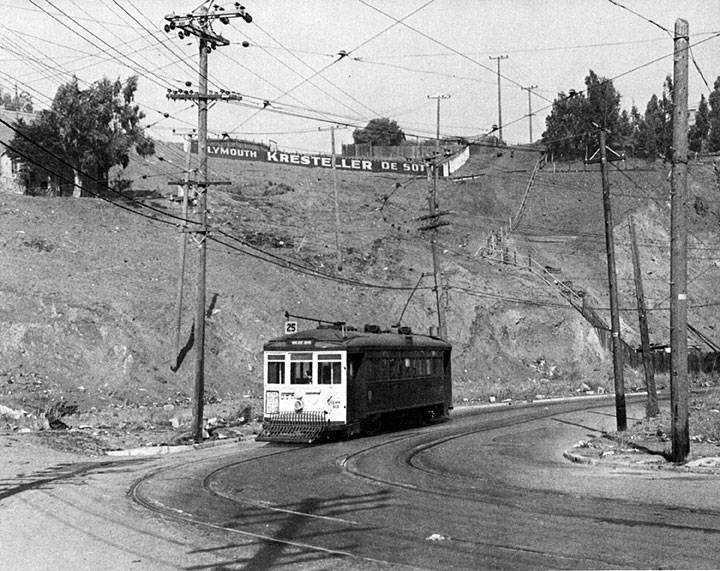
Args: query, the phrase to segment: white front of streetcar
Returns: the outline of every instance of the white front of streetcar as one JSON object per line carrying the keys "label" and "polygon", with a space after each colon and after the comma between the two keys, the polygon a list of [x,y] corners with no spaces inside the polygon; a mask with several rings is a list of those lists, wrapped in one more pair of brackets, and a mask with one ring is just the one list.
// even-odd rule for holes
{"label": "white front of streetcar", "polygon": [[287,413],[324,413],[324,421],[343,423],[347,422],[347,360],[345,351],[312,351],[265,351],[264,356],[264,410],[265,416]]}

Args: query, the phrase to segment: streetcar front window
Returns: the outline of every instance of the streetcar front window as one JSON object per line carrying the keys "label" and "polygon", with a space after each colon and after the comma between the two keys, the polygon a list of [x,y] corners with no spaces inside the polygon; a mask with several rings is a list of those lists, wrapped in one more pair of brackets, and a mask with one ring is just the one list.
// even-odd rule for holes
{"label": "streetcar front window", "polygon": [[312,353],[291,353],[290,376],[290,384],[312,384],[313,380],[313,372]]}
{"label": "streetcar front window", "polygon": [[267,360],[267,384],[284,384],[285,380],[285,355],[268,355]]}

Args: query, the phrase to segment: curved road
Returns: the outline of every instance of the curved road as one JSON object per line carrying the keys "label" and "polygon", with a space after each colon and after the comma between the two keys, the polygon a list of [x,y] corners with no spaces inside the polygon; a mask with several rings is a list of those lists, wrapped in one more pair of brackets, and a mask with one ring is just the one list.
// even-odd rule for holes
{"label": "curved road", "polygon": [[[318,569],[455,568],[717,568],[720,564],[720,495],[716,477],[682,472],[636,470],[572,465],[562,458],[562,451],[580,439],[614,427],[613,408],[604,407],[578,411],[589,404],[576,402],[521,408],[508,407],[457,418],[452,422],[419,429],[308,447],[274,445],[226,446],[200,450],[190,454],[140,461],[106,462],[64,468],[71,474],[0,501],[0,511],[9,500],[22,512],[23,505],[37,510],[29,523],[41,532],[33,538],[40,551],[26,553],[27,568],[248,569],[285,568]],[[56,539],[51,558],[44,557],[47,531]],[[15,544],[0,543],[0,557]],[[10,561],[22,561],[18,552],[10,550]],[[7,531],[0,512],[0,533]]]}

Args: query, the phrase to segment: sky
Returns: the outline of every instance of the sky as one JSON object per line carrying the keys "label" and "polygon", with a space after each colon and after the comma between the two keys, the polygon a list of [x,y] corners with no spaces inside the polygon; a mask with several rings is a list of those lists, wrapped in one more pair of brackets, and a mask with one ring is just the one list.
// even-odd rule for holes
{"label": "sky", "polygon": [[[590,69],[612,81],[622,96],[621,108],[644,108],[652,94],[660,95],[665,77],[673,71],[673,28],[678,17],[688,20],[693,60],[690,64],[689,106],[696,107],[702,93],[707,97],[720,73],[720,0],[264,0],[243,2],[252,23],[234,17],[227,26],[217,22],[212,29],[230,42],[208,54],[209,89],[236,92],[242,101],[214,103],[207,118],[210,137],[223,135],[275,144],[281,149],[305,152],[330,152],[330,129],[335,126],[337,143],[352,143],[352,131],[378,116],[396,120],[411,141],[436,136],[437,98],[440,94],[440,136],[476,137],[490,132],[498,122],[498,60],[504,141],[512,144],[529,142],[530,107],[534,140],[540,138],[552,102],[558,93],[584,89],[584,79]],[[177,141],[197,126],[197,109],[192,102],[168,99],[168,89],[198,89],[198,45],[195,37],[181,39],[163,30],[168,13],[187,14],[199,7],[200,0],[0,0],[3,17],[0,26],[0,89],[28,92],[37,109],[48,107],[58,87],[76,75],[83,87],[104,77],[140,76],[136,100],[145,113],[144,126],[154,138]],[[235,2],[220,0],[213,3],[233,11]]]}

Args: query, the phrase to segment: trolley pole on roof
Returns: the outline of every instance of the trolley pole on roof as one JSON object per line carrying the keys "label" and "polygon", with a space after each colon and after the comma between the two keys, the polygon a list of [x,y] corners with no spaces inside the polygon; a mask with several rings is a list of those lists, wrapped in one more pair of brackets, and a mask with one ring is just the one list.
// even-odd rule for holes
{"label": "trolley pole on roof", "polygon": [[688,135],[688,68],[689,26],[687,20],[679,19],[675,21],[674,54],[673,133],[672,171],[671,184],[671,267],[670,284],[671,298],[670,302],[671,370],[670,386],[671,390],[671,421],[672,461],[683,462],[690,452],[689,433],[687,359],[687,214],[686,209],[687,189]]}
{"label": "trolley pole on roof", "polygon": [[193,35],[199,39],[199,90],[197,94],[190,92],[167,94],[170,99],[187,99],[196,100],[198,105],[198,148],[199,158],[198,209],[200,230],[195,231],[194,236],[199,245],[195,331],[195,368],[193,414],[193,440],[199,444],[203,439],[204,385],[204,364],[205,342],[207,243],[209,231],[207,213],[207,189],[211,183],[208,179],[207,127],[208,100],[230,99],[228,95],[208,95],[208,54],[219,46],[226,46],[231,43],[212,29],[212,24],[219,19],[224,24],[228,24],[230,18],[242,17],[249,24],[253,19],[238,3],[235,10],[227,11],[215,4],[213,12],[209,12],[207,3],[204,3],[192,13],[180,16],[173,14],[164,16],[168,23],[164,25],[166,32],[177,29],[180,40]]}

